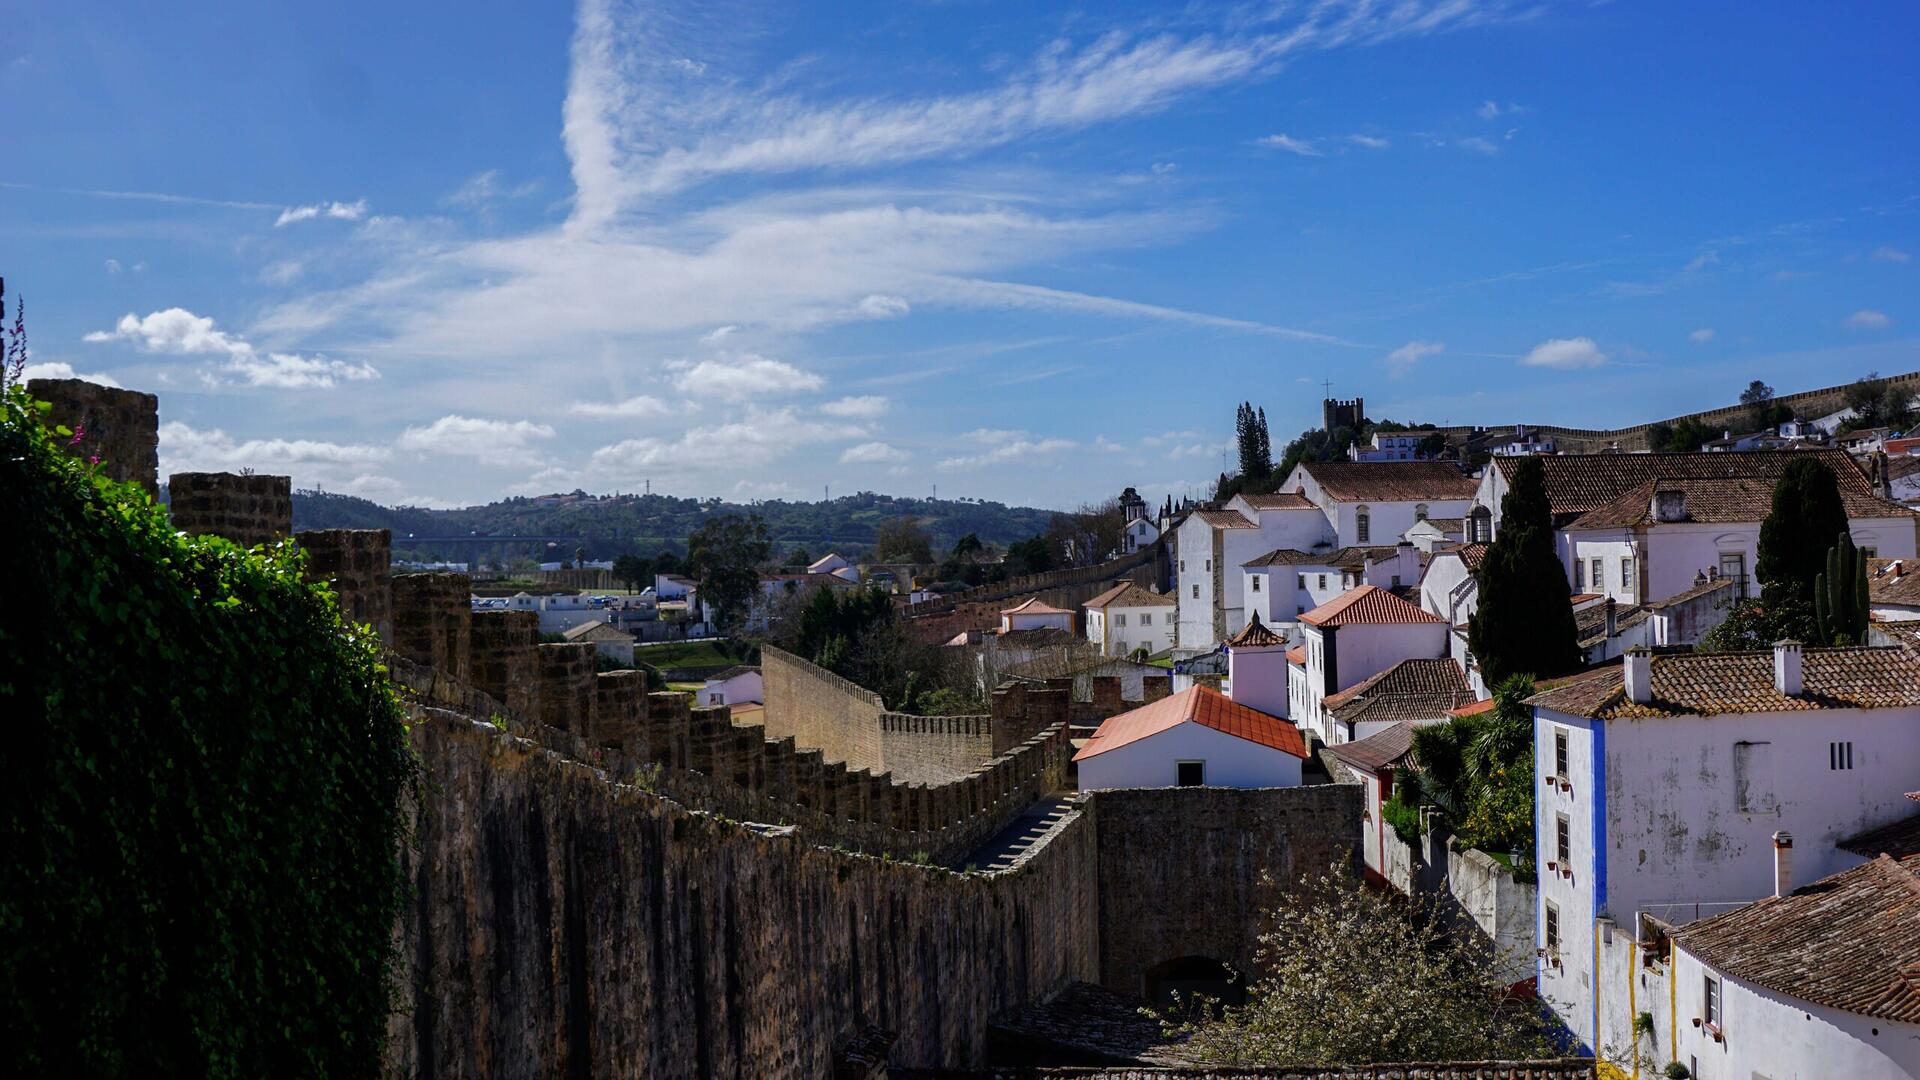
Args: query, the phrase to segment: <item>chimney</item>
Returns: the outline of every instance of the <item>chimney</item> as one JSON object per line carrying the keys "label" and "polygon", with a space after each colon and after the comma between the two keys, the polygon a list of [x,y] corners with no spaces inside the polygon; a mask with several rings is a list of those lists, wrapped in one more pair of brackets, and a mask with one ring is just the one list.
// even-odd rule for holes
{"label": "chimney", "polygon": [[1774,684],[1778,692],[1789,697],[1798,697],[1804,690],[1802,662],[1802,643],[1790,638],[1775,642],[1773,647],[1774,661]]}
{"label": "chimney", "polygon": [[1788,895],[1792,890],[1793,839],[1789,832],[1782,830],[1774,833],[1772,837],[1774,865],[1774,897],[1782,897]]}
{"label": "chimney", "polygon": [[1686,521],[1688,517],[1685,490],[1662,490],[1656,489],[1653,494],[1652,511],[1655,522],[1669,523]]}
{"label": "chimney", "polygon": [[1605,601],[1604,607],[1605,621],[1605,639],[1612,640],[1618,636],[1617,607],[1615,599],[1610,596]]}
{"label": "chimney", "polygon": [[1651,678],[1651,652],[1645,646],[1636,646],[1626,652],[1624,662],[1624,685],[1627,698],[1634,703],[1645,704],[1652,701]]}

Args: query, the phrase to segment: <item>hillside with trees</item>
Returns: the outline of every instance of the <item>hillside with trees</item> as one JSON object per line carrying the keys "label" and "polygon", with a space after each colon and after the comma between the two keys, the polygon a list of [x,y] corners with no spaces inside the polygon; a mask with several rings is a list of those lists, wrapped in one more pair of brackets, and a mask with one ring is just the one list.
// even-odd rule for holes
{"label": "hillside with trees", "polygon": [[[864,492],[820,502],[774,500],[745,505],[658,495],[591,496],[583,492],[533,498],[517,497],[485,505],[453,510],[382,506],[358,497],[301,490],[294,495],[294,525],[297,530],[328,528],[386,528],[393,531],[393,548],[397,557],[427,560],[461,560],[467,548],[409,542],[409,537],[460,537],[476,535],[577,537],[591,559],[609,559],[625,554],[685,553],[687,538],[713,518],[750,511],[764,521],[775,557],[803,548],[817,556],[836,550],[845,555],[870,551],[886,538],[889,525],[911,518],[928,537],[934,550],[947,550],[966,535],[1001,548],[1049,530],[1055,511],[986,501],[907,498]],[[571,544],[559,557],[572,558]]]}

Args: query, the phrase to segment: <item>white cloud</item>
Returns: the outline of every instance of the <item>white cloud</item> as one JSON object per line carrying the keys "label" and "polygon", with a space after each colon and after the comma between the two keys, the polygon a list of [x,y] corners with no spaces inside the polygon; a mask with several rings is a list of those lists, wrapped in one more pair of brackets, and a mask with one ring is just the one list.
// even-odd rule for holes
{"label": "white cloud", "polygon": [[908,452],[879,441],[873,441],[850,447],[841,453],[839,460],[844,464],[889,464],[902,463],[910,459],[912,455]]}
{"label": "white cloud", "polygon": [[22,380],[43,379],[77,379],[109,387],[120,388],[121,384],[105,373],[78,373],[69,363],[50,361],[49,362],[29,363],[22,369]]}
{"label": "white cloud", "polygon": [[113,330],[88,332],[83,339],[91,343],[126,341],[147,352],[175,355],[214,355],[226,358],[217,369],[201,371],[202,379],[210,385],[233,383],[283,389],[327,389],[343,381],[365,381],[379,378],[379,371],[370,365],[282,352],[261,353],[243,338],[215,328],[214,320],[175,306],[139,317],[129,313],[122,317]]}
{"label": "white cloud", "polygon": [[1890,246],[1883,245],[1872,252],[1870,257],[1877,261],[1900,263],[1910,262],[1912,257],[1910,253]]}
{"label": "white cloud", "polygon": [[568,407],[572,414],[598,419],[634,419],[660,417],[670,415],[673,409],[658,398],[646,395],[638,395],[618,402],[575,402]]}
{"label": "white cloud", "polygon": [[500,421],[449,414],[424,427],[408,427],[395,442],[397,448],[427,455],[470,458],[487,465],[518,466],[537,464],[542,459],[533,443],[555,437],[552,426],[525,421]]}
{"label": "white cloud", "polygon": [[817,390],[825,383],[820,376],[784,362],[753,354],[741,354],[730,358],[701,360],[696,362],[676,361],[669,366],[676,371],[675,385],[681,392],[694,396],[736,401],[752,397],[773,396]]}
{"label": "white cloud", "polygon": [[718,327],[703,336],[701,340],[705,343],[711,345],[717,345],[739,331],[739,326],[729,324]]}
{"label": "white cloud", "polygon": [[972,429],[958,437],[961,439],[983,445],[990,445],[1025,439],[1029,433],[1023,430],[983,428]]}
{"label": "white cloud", "polygon": [[159,428],[159,450],[162,476],[181,471],[238,471],[242,469],[293,476],[296,484],[335,483],[350,479],[390,459],[390,451],[382,446],[299,439],[235,439],[220,429],[197,429],[180,421],[168,421]]}
{"label": "white cloud", "polygon": [[1844,321],[1844,325],[1853,329],[1883,329],[1891,325],[1893,320],[1883,312],[1873,309],[1861,309],[1852,314]]}
{"label": "white cloud", "polygon": [[1416,340],[1407,343],[1395,349],[1386,356],[1385,360],[1391,376],[1397,378],[1405,375],[1410,371],[1424,358],[1445,351],[1443,343]]}
{"label": "white cloud", "polygon": [[1475,111],[1480,118],[1488,120],[1496,119],[1503,116],[1512,116],[1525,111],[1522,106],[1512,102],[1504,104],[1491,100],[1485,100]]}
{"label": "white cloud", "polygon": [[1712,328],[1703,327],[1688,333],[1689,340],[1697,344],[1703,344],[1712,341],[1716,335],[1716,331]]}
{"label": "white cloud", "polygon": [[806,446],[860,438],[869,434],[862,426],[805,419],[792,406],[773,410],[749,408],[743,417],[720,424],[689,429],[676,439],[645,437],[630,439],[594,450],[580,476],[595,482],[634,486],[642,479],[664,475],[699,476],[765,466]]}
{"label": "white cloud", "polygon": [[1721,261],[1719,253],[1714,250],[1710,249],[1702,252],[1686,264],[1684,270],[1688,272],[1698,271],[1712,265],[1718,265]]}
{"label": "white cloud", "polygon": [[1498,155],[1501,151],[1499,144],[1489,139],[1478,136],[1467,136],[1452,140],[1452,145],[1487,155]]}
{"label": "white cloud", "polygon": [[872,395],[862,396],[847,396],[821,405],[819,409],[822,413],[833,416],[852,419],[874,419],[887,413],[892,405],[886,396]]}
{"label": "white cloud", "polygon": [[107,273],[111,275],[117,275],[121,273],[123,268],[121,263],[117,259],[111,258],[107,258],[104,263],[105,268]]}
{"label": "white cloud", "polygon": [[1282,133],[1277,133],[1257,139],[1255,144],[1271,149],[1282,150],[1303,156],[1322,156],[1323,152],[1316,147],[1312,141],[1295,138]]}
{"label": "white cloud", "polygon": [[1348,141],[1365,148],[1378,150],[1389,148],[1390,141],[1384,138],[1355,133],[1347,136]]}
{"label": "white cloud", "polygon": [[526,197],[536,191],[539,183],[531,180],[517,185],[502,184],[499,169],[489,169],[473,175],[441,200],[441,204],[483,212],[499,201]]}
{"label": "white cloud", "polygon": [[1607,357],[1598,348],[1593,339],[1586,337],[1567,339],[1551,339],[1536,346],[1520,360],[1521,364],[1527,366],[1572,369],[1598,366],[1607,362]]}
{"label": "white cloud", "polygon": [[1046,438],[1037,440],[1021,439],[995,446],[981,454],[950,457],[938,463],[941,470],[961,470],[1017,462],[1029,462],[1033,459],[1076,448],[1078,444],[1072,440],[1059,438]]}
{"label": "white cloud", "polygon": [[1193,459],[1213,460],[1232,449],[1233,444],[1231,440],[1211,443],[1202,442],[1177,445],[1169,450],[1167,457],[1172,460]]}
{"label": "white cloud", "polygon": [[368,209],[367,199],[362,198],[353,203],[325,202],[296,207],[289,207],[282,210],[275,222],[275,227],[282,227],[290,224],[324,218],[334,220],[357,221],[365,217]]}

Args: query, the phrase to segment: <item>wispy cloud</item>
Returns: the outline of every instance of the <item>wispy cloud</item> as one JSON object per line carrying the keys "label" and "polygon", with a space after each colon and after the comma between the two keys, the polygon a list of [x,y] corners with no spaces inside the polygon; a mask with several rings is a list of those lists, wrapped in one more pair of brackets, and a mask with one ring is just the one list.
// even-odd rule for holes
{"label": "wispy cloud", "polygon": [[1689,340],[1696,344],[1704,344],[1712,341],[1716,335],[1715,329],[1708,327],[1703,327],[1688,333]]}
{"label": "wispy cloud", "polygon": [[351,203],[325,202],[283,209],[275,222],[275,227],[283,227],[290,224],[321,219],[356,221],[363,219],[368,211],[367,201],[363,198]]}
{"label": "wispy cloud", "polygon": [[144,352],[177,355],[214,355],[226,358],[216,369],[202,369],[202,379],[211,385],[238,383],[260,387],[287,389],[328,389],[343,381],[377,380],[380,372],[371,365],[284,352],[258,350],[245,339],[215,327],[214,320],[175,306],[140,317],[128,312],[112,330],[88,332],[83,339],[91,343],[130,342]]}
{"label": "wispy cloud", "polygon": [[1390,147],[1390,141],[1385,138],[1357,133],[1346,136],[1347,141],[1364,148],[1378,150]]}
{"label": "wispy cloud", "polygon": [[1909,252],[1889,246],[1884,245],[1875,249],[1870,255],[1873,260],[1878,261],[1904,264],[1910,262],[1912,257]]}
{"label": "wispy cloud", "polygon": [[1282,133],[1275,133],[1256,140],[1256,144],[1266,148],[1281,150],[1302,156],[1318,157],[1324,154],[1311,141],[1299,139]]}
{"label": "wispy cloud", "polygon": [[850,447],[841,453],[839,459],[842,464],[896,464],[903,463],[911,459],[912,455],[908,452],[879,441],[873,441]]}
{"label": "wispy cloud", "polygon": [[1423,358],[1444,352],[1443,343],[1416,340],[1407,343],[1389,353],[1385,359],[1391,377],[1398,378],[1408,374]]}
{"label": "wispy cloud", "polygon": [[1893,320],[1887,314],[1875,309],[1861,309],[1844,319],[1844,326],[1853,329],[1883,329],[1892,325]]}
{"label": "wispy cloud", "polygon": [[658,398],[646,395],[638,395],[620,401],[612,402],[589,401],[585,402],[576,402],[569,406],[569,411],[575,415],[596,419],[638,419],[662,417],[671,415],[673,411],[669,405]]}
{"label": "wispy cloud", "polygon": [[407,427],[394,444],[400,450],[429,455],[469,458],[486,466],[526,466],[540,463],[542,456],[534,444],[554,438],[555,430],[550,426],[525,420],[505,421],[451,414],[443,416],[425,427]]}
{"label": "wispy cloud", "polygon": [[115,200],[149,202],[179,205],[189,205],[231,209],[260,210],[280,210],[279,204],[258,201],[225,199],[157,192],[93,189],[47,186],[15,182],[0,182],[0,188]]}
{"label": "wispy cloud", "polygon": [[1059,453],[1076,448],[1078,444],[1072,440],[1060,438],[1045,438],[1035,440],[1021,439],[995,446],[980,454],[949,457],[939,462],[938,468],[948,471],[971,469],[994,465],[1033,461],[1038,458]]}
{"label": "wispy cloud", "polygon": [[877,395],[846,396],[819,406],[822,413],[832,416],[851,419],[875,419],[887,413],[892,405],[888,397]]}

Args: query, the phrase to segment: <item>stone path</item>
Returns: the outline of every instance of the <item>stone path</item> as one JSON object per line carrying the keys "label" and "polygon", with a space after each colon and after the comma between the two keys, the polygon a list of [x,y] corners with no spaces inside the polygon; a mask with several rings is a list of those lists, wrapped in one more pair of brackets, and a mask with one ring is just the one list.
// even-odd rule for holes
{"label": "stone path", "polygon": [[956,864],[957,869],[971,868],[982,871],[1004,870],[1009,868],[1058,822],[1074,810],[1072,805],[1066,798],[1043,798],[1030,807],[1004,829]]}

